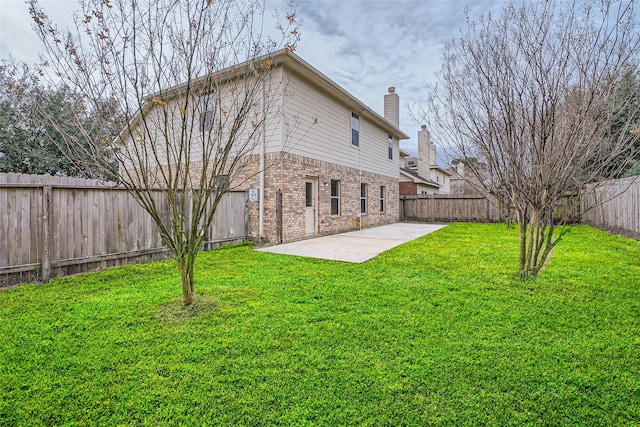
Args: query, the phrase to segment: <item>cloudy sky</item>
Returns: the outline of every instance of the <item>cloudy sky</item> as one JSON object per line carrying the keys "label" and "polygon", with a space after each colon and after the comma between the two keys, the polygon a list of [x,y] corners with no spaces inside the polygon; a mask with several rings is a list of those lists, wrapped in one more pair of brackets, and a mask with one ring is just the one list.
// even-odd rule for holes
{"label": "cloudy sky", "polygon": [[[434,72],[439,68],[445,45],[465,24],[465,7],[473,19],[489,12],[499,12],[505,1],[499,0],[299,0],[297,13],[302,19],[301,40],[296,53],[301,57],[376,111],[383,113],[383,97],[388,87],[394,86],[401,100],[401,129],[412,138],[402,143],[401,147],[412,153],[416,152],[415,145],[420,124],[411,119],[407,106],[417,104],[426,98],[426,85],[434,80]],[[32,30],[27,7],[23,0],[0,0],[0,59],[11,55],[16,59],[33,65],[42,46]],[[41,0],[41,5],[58,23],[70,25],[72,12],[77,9],[78,0]],[[282,0],[270,0],[270,8],[276,8]]]}

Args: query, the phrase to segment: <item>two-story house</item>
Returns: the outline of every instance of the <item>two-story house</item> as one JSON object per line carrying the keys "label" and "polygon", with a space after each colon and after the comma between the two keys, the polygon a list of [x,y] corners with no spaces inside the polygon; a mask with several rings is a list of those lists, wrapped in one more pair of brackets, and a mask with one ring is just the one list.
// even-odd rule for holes
{"label": "two-story house", "polygon": [[[398,186],[399,140],[409,138],[399,128],[399,98],[392,87],[384,99],[385,113],[383,117],[296,55],[289,54],[281,61],[277,70],[286,81],[286,93],[282,101],[282,110],[286,117],[296,117],[303,126],[297,130],[296,140],[287,142],[287,135],[283,136],[280,144],[270,144],[265,153],[267,165],[274,158],[281,159],[265,170],[263,180],[251,180],[249,185],[263,193],[259,201],[251,205],[249,219],[249,234],[256,240],[262,239],[274,243],[293,241],[316,235],[336,233],[354,229],[396,222],[399,217],[399,191]],[[304,123],[314,123],[306,129]]]}
{"label": "two-story house", "polygon": [[399,182],[399,187],[400,195],[450,194],[451,190],[451,181],[452,173],[437,164],[436,151],[436,146],[431,142],[430,133],[423,124],[418,134],[418,157],[411,157],[408,152],[401,151]]}
{"label": "two-story house", "polygon": [[[270,73],[270,90],[280,91],[277,106],[258,113],[277,116],[277,120],[266,120],[261,135],[251,135],[260,141],[248,156],[249,160],[239,175],[233,177],[231,187],[249,190],[248,225],[248,236],[255,241],[274,243],[290,242],[318,235],[329,234],[395,222],[399,219],[399,188],[398,184],[399,152],[399,141],[409,137],[399,129],[399,98],[392,87],[384,97],[384,116],[380,115],[312,66],[291,52],[270,55],[268,62]],[[229,70],[220,70],[221,75]],[[207,102],[206,95],[201,101]]]}

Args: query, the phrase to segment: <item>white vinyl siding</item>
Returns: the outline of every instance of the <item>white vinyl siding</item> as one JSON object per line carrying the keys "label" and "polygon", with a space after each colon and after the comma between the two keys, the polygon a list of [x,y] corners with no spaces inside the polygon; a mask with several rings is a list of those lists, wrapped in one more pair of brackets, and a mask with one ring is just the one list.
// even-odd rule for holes
{"label": "white vinyl siding", "polygon": [[[253,145],[251,154],[259,154],[261,145],[265,144],[265,152],[273,152],[282,151],[283,144],[282,139],[284,134],[283,127],[293,127],[285,124],[280,114],[286,92],[286,83],[282,81],[283,77],[283,72],[281,68],[274,68],[261,85],[263,90],[259,90],[252,102],[252,109],[243,125],[238,141],[245,141],[252,135],[253,141],[249,144]],[[222,96],[220,102],[220,107],[232,113],[238,107],[233,105],[238,103],[240,99],[233,100],[232,88],[229,84],[221,88]],[[264,117],[264,135],[261,129],[256,133],[252,123],[260,123]],[[241,91],[243,87],[242,83],[237,83],[236,88]]]}
{"label": "white vinyl siding", "polygon": [[[387,141],[388,131],[371,121],[364,115],[360,115],[359,150],[354,150],[351,141],[351,115],[354,111],[307,80],[296,74],[287,71],[287,95],[284,101],[287,122],[292,123],[296,121],[299,123],[289,146],[282,149],[284,151],[306,157],[397,178],[398,172],[398,161],[389,161]],[[394,138],[394,151],[398,151],[398,139]]]}
{"label": "white vinyl siding", "polygon": [[[206,134],[215,141],[218,137],[216,127],[220,118],[219,109],[221,108],[228,112],[228,119],[223,121],[223,130],[228,130],[231,124],[234,112],[238,109],[235,105],[230,84],[217,87],[201,88],[203,96],[198,96],[194,90],[189,104],[184,108],[184,98],[179,97],[152,101],[152,108],[145,116],[150,129],[152,139],[163,139],[162,130],[166,128],[170,131],[169,137],[177,143],[180,139],[182,125],[186,126],[186,133],[193,138],[191,146],[190,159],[195,162],[202,161],[202,152],[200,139]],[[266,135],[261,131],[255,132],[251,121],[260,120],[264,111],[263,92],[259,91],[248,117],[241,127],[236,141],[241,141],[254,154],[259,153],[261,144],[264,142],[267,151],[281,151],[282,121],[280,112],[282,108],[282,100],[286,93],[282,79],[283,74],[281,69],[274,69],[270,78],[264,84],[265,90],[274,92],[269,103],[269,113],[265,123]],[[177,163],[175,152],[167,152],[163,144],[159,144],[157,158],[160,164]],[[134,129],[142,127],[138,121],[133,121]],[[224,144],[227,134],[218,139]],[[150,138],[145,132],[141,132],[145,140]],[[239,82],[237,86],[241,91],[243,87]],[[128,162],[124,167],[131,167],[132,163]],[[127,138],[127,145],[133,143]],[[187,120],[183,122],[186,113]]]}

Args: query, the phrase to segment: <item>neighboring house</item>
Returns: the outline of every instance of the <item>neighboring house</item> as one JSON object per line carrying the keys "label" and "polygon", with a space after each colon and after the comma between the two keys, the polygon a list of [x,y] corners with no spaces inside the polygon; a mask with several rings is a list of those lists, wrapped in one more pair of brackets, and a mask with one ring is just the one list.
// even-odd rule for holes
{"label": "neighboring house", "polygon": [[465,175],[465,171],[464,162],[460,161],[453,167],[449,169],[451,176],[450,182],[451,190],[451,194],[458,195],[467,194],[466,189]]}
{"label": "neighboring house", "polygon": [[252,240],[273,243],[290,242],[318,235],[329,234],[395,222],[399,219],[399,191],[398,186],[399,140],[410,138],[399,129],[399,98],[392,87],[384,97],[384,118],[295,54],[277,54],[269,61],[273,68],[271,79],[280,83],[275,86],[282,96],[277,111],[267,111],[268,115],[279,115],[284,119],[270,121],[260,146],[250,157],[251,166],[244,169],[242,175],[233,178],[232,187],[242,183],[240,189],[251,190],[248,214],[248,233]]}
{"label": "neighboring house", "polygon": [[434,194],[439,193],[440,185],[424,177],[420,176],[417,170],[417,158],[411,157],[409,153],[401,150],[399,186],[399,195],[406,195],[429,194]]}
{"label": "neighboring house", "polygon": [[418,134],[418,157],[410,157],[408,153],[401,151],[401,157],[399,183],[400,195],[443,194],[449,194],[451,190],[451,181],[452,173],[449,171],[440,167],[436,161],[436,146],[430,142],[430,135],[424,124]]}
{"label": "neighboring house", "polygon": [[[465,161],[457,161],[449,171],[451,175],[450,181],[451,185],[451,194],[458,195],[482,195],[486,193],[482,189],[483,187],[478,179],[471,170],[467,171],[467,166],[465,166]],[[474,162],[473,165],[477,171],[481,172],[485,170],[484,164]]]}

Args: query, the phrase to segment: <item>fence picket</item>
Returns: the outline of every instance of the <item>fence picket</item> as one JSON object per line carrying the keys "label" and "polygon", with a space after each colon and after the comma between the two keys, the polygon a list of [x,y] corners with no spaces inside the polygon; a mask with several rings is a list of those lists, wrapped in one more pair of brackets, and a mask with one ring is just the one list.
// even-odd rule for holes
{"label": "fence picket", "polygon": [[[8,191],[0,191],[0,267],[10,265],[9,256],[9,238],[8,234],[10,229],[8,203]],[[1,174],[0,174],[0,186],[7,178]]]}
{"label": "fence picket", "polygon": [[640,176],[603,182],[587,186],[582,202],[582,221],[602,229],[638,239],[640,239]]}

